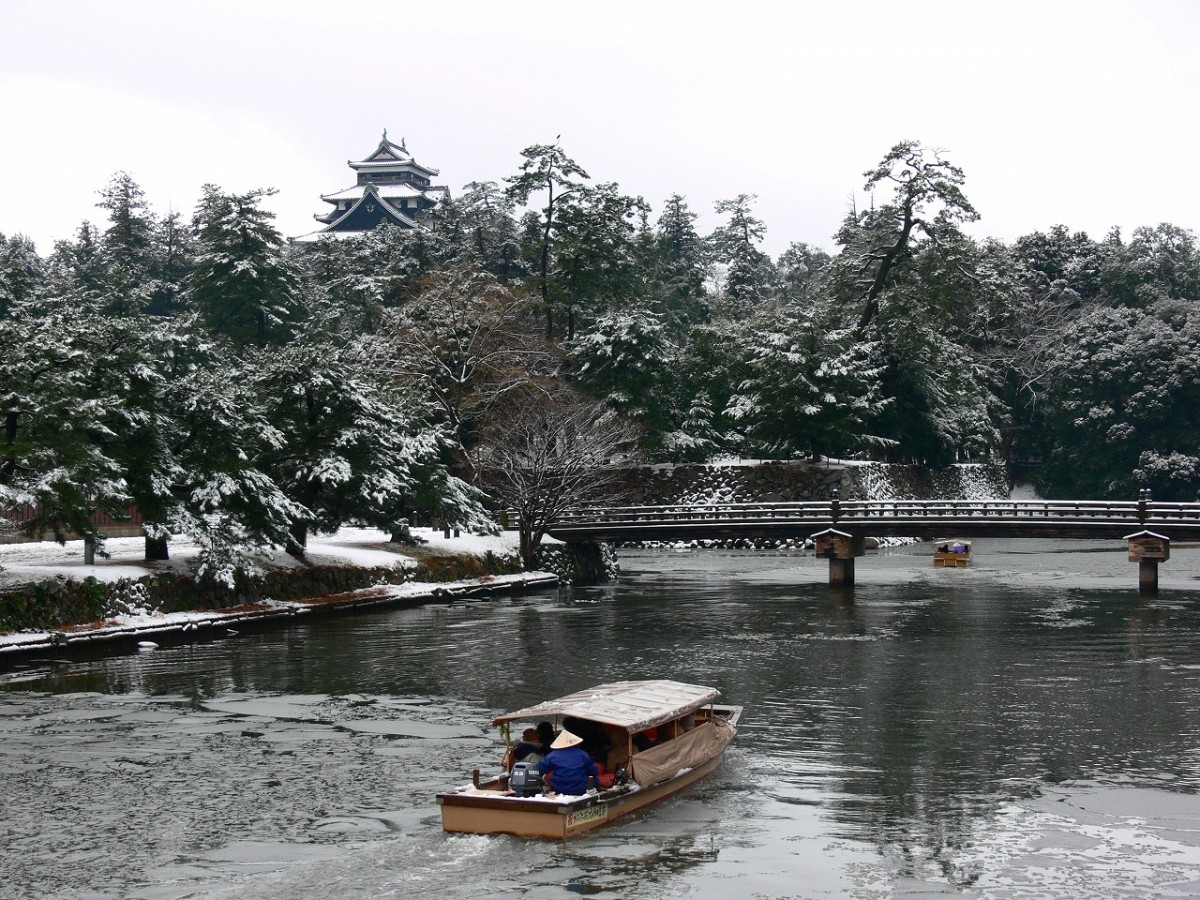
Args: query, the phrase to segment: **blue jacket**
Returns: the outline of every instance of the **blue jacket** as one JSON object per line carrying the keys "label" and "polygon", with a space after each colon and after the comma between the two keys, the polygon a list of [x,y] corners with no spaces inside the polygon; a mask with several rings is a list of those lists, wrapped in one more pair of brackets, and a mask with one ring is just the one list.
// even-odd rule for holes
{"label": "blue jacket", "polygon": [[578,745],[551,751],[538,765],[539,772],[544,775],[548,773],[552,774],[551,788],[557,793],[572,795],[584,795],[588,788],[588,776],[598,777],[598,769],[588,753]]}

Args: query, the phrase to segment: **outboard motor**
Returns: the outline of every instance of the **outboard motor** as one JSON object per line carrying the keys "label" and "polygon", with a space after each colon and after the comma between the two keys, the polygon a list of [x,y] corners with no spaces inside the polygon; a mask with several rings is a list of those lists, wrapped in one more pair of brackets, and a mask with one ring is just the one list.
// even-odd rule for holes
{"label": "outboard motor", "polygon": [[519,762],[514,765],[510,776],[509,787],[519,796],[533,796],[541,793],[543,782],[542,777],[535,762]]}

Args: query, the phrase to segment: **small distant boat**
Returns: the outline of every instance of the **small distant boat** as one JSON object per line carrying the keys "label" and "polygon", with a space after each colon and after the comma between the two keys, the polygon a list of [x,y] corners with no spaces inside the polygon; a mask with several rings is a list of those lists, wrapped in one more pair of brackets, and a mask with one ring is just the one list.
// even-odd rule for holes
{"label": "small distant boat", "polygon": [[512,722],[549,722],[558,730],[568,718],[577,731],[589,732],[606,742],[593,757],[602,756],[601,790],[579,796],[558,794],[538,784],[525,762],[486,780],[475,769],[472,784],[456,791],[437,794],[445,831],[481,834],[507,833],[523,837],[561,839],[590,831],[673,794],[710,775],[718,767],[725,749],[734,737],[743,707],[714,704],[720,693],[713,688],[665,680],[612,682],[494,718],[506,741],[505,759],[512,744],[509,731]]}
{"label": "small distant boat", "polygon": [[973,556],[971,541],[959,539],[944,539],[935,541],[934,567],[941,568],[965,568],[970,566]]}

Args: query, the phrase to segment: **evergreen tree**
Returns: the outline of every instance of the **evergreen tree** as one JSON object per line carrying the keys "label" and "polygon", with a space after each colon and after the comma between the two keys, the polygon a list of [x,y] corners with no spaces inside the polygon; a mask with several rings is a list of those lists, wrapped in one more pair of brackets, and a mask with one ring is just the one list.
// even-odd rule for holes
{"label": "evergreen tree", "polygon": [[880,390],[879,369],[872,365],[875,347],[856,338],[852,329],[831,326],[832,317],[821,306],[800,310],[790,308],[762,309],[734,334],[743,363],[744,376],[728,402],[728,415],[742,426],[746,438],[743,451],[766,457],[787,458],[809,453],[815,459],[824,454],[863,451],[889,444],[889,440],[869,430],[887,403]]}
{"label": "evergreen tree", "polygon": [[826,282],[833,258],[825,251],[804,243],[792,243],[777,260],[778,279],[780,286],[780,295],[788,304],[804,308],[828,297]]}
{"label": "evergreen tree", "polygon": [[188,300],[216,334],[227,336],[239,347],[250,345],[261,347],[286,340],[299,316],[298,286],[295,268],[285,256],[282,237],[271,224],[272,214],[259,207],[262,198],[273,194],[274,190],[257,190],[241,195],[223,194],[214,185],[207,185],[193,220],[198,236],[199,254],[189,282]]}
{"label": "evergreen tree", "polygon": [[142,189],[127,172],[118,172],[101,192],[101,199],[97,206],[106,210],[109,218],[109,226],[103,233],[100,252],[104,284],[101,311],[109,315],[131,315],[145,311],[150,306],[152,294],[152,241],[156,224],[147,207]]}
{"label": "evergreen tree", "polygon": [[571,347],[580,381],[612,408],[639,425],[649,450],[655,451],[660,447],[662,433],[667,426],[669,411],[665,404],[668,398],[658,390],[670,370],[672,354],[662,323],[654,314],[640,311],[610,311],[599,316]]}
{"label": "evergreen tree", "polygon": [[560,214],[565,203],[581,189],[590,176],[556,144],[550,145],[532,145],[521,152],[524,159],[519,174],[505,179],[509,184],[506,192],[509,200],[516,204],[525,205],[535,196],[543,198],[541,210],[531,210],[522,217],[522,233],[527,261],[534,275],[541,299],[547,340],[555,337],[555,312],[557,300],[552,280],[557,268],[557,246],[561,235]]}
{"label": "evergreen tree", "polygon": [[[255,351],[251,356],[254,386],[264,404],[265,418],[280,433],[280,447],[263,452],[259,465],[292,502],[306,511],[292,520],[289,550],[302,554],[309,532],[330,532],[351,521],[395,531],[403,521],[405,505],[432,485],[445,485],[449,477],[440,458],[446,442],[440,431],[425,424],[426,411],[420,401],[404,403],[363,373],[363,365],[343,348],[316,340],[301,340],[267,351]],[[481,518],[469,495],[463,495],[466,506],[451,511],[459,520],[476,522]]]}
{"label": "evergreen tree", "polygon": [[1042,488],[1055,496],[1126,499],[1135,496],[1138,487],[1150,486],[1158,499],[1195,501],[1200,493],[1200,481],[1194,477],[1200,463],[1196,448],[1200,445],[1200,316],[1192,304],[1145,310],[1095,308],[1064,332],[1047,373],[1048,385],[1040,411],[1044,453],[1039,478]]}
{"label": "evergreen tree", "polygon": [[978,220],[978,214],[962,192],[963,171],[942,159],[939,153],[925,151],[917,141],[906,141],[894,146],[876,168],[864,173],[867,179],[864,190],[870,193],[881,185],[890,185],[894,193],[890,200],[860,213],[852,212],[839,232],[838,241],[843,247],[833,273],[839,296],[858,307],[857,331],[862,334],[886,305],[888,291],[904,277],[906,268],[923,242],[936,244],[957,231],[960,223]]}
{"label": "evergreen tree", "polygon": [[691,211],[682,195],[674,194],[667,199],[657,223],[648,259],[644,264],[649,284],[654,287],[658,310],[670,333],[680,337],[690,325],[709,321],[709,307],[705,283],[708,261],[708,248],[693,226],[698,216]]}
{"label": "evergreen tree", "polygon": [[111,427],[114,409],[124,408],[126,399],[95,375],[102,348],[96,341],[98,321],[78,306],[64,304],[53,311],[27,311],[0,320],[0,396],[4,427],[0,437],[0,509],[30,507],[37,512],[21,526],[31,536],[47,535],[61,542],[72,532],[99,544],[104,537],[90,519],[98,511],[120,518],[130,500],[119,463],[107,451],[116,436]]}
{"label": "evergreen tree", "polygon": [[513,201],[496,182],[470,182],[465,186],[463,195],[445,202],[439,228],[449,243],[456,248],[455,257],[460,259],[469,258],[495,276],[505,280],[518,277],[524,270],[521,260],[521,244],[516,222],[513,216]]}
{"label": "evergreen tree", "polygon": [[19,233],[8,239],[0,233],[0,319],[16,314],[17,308],[32,298],[35,292],[43,287],[45,279],[45,267],[31,239]]}
{"label": "evergreen tree", "polygon": [[715,231],[710,239],[717,260],[726,265],[721,301],[723,314],[739,316],[752,310],[771,295],[773,275],[770,259],[759,248],[765,234],[765,224],[753,214],[752,208],[757,196],[742,194],[733,199],[720,201],[715,204],[716,211],[729,217],[727,223]]}
{"label": "evergreen tree", "polygon": [[585,319],[602,314],[606,309],[619,308],[631,302],[640,292],[641,284],[636,243],[639,224],[649,209],[641,199],[622,195],[615,184],[605,183],[593,186],[583,186],[562,203],[558,216],[557,270],[551,293],[557,307],[566,311],[565,336],[567,341],[573,340],[581,317]]}

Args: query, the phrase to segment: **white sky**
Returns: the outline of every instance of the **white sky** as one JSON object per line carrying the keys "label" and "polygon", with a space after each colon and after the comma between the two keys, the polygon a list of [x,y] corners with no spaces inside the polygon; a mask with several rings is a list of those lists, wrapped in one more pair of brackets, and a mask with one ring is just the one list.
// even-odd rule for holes
{"label": "white sky", "polygon": [[500,180],[517,171],[523,147],[555,140],[598,181],[614,181],[658,210],[671,192],[684,194],[706,232],[718,223],[711,205],[741,193],[756,194],[773,256],[795,240],[833,249],[832,236],[869,169],[899,140],[917,139],[966,170],[966,194],[983,216],[974,233],[1008,240],[1061,223],[1099,239],[1110,229],[1169,223],[1200,229],[1200,183],[1197,179],[1200,3],[1168,0],[1014,0],[762,2],[447,0],[428,3],[187,0],[0,0],[0,234],[29,234],[45,254],[87,218],[102,223],[96,194],[120,168],[134,174],[154,210],[190,213],[205,181],[235,192],[270,185],[281,192],[269,205],[287,236],[314,230],[312,214],[327,209],[318,196],[354,183],[346,162],[369,154],[385,128],[457,194],[468,181]]}

